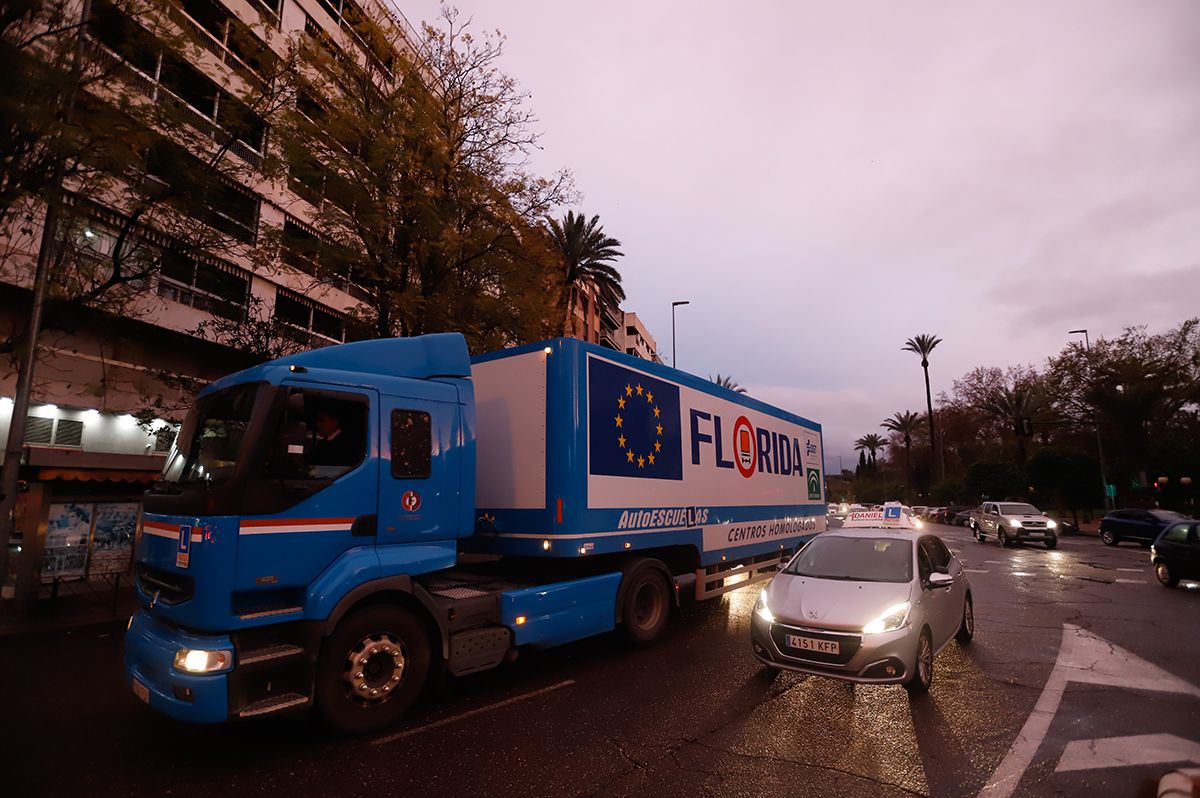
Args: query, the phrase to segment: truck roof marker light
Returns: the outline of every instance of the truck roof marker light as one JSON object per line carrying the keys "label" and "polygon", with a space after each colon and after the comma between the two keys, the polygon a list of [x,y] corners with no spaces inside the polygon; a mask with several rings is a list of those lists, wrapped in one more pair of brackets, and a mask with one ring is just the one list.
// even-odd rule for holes
{"label": "truck roof marker light", "polygon": [[520,615],[515,617],[515,625],[524,625],[527,621],[527,616],[523,615]]}
{"label": "truck roof marker light", "polygon": [[556,524],[563,524],[563,499],[559,497],[556,503]]}
{"label": "truck roof marker light", "polygon": [[551,548],[551,543],[549,539],[545,539],[542,543],[542,547],[544,551],[549,551]]}
{"label": "truck roof marker light", "polygon": [[303,366],[295,364],[291,364],[289,367],[289,371],[293,373],[307,373],[308,369]]}
{"label": "truck roof marker light", "polygon": [[553,351],[552,347],[550,346],[546,346],[543,351],[547,355],[551,355]]}

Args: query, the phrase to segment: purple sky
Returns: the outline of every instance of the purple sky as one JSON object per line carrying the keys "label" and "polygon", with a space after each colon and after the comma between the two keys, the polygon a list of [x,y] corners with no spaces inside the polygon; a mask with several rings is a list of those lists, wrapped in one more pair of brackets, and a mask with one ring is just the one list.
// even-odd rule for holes
{"label": "purple sky", "polygon": [[[829,468],[854,459],[851,442],[895,411],[925,407],[919,360],[899,350],[907,336],[928,331],[945,339],[930,361],[935,394],[975,365],[1040,364],[1067,341],[1066,330],[1086,326],[1096,338],[1139,323],[1160,331],[1200,312],[1200,3],[1195,0],[1039,0],[1027,2],[638,2],[570,3],[462,0],[457,5],[481,29],[501,28],[508,38],[504,67],[528,89],[545,135],[537,169],[572,168],[588,214],[597,213],[627,254],[620,263],[629,300],[670,358],[670,301],[691,300],[678,314],[679,366],[698,374],[730,374],[754,395],[823,423]],[[436,0],[396,0],[414,23],[437,16]]]}

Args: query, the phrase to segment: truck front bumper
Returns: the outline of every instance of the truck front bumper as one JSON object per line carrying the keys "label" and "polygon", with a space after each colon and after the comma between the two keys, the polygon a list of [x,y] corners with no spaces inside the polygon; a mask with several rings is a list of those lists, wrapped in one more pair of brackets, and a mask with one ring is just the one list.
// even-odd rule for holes
{"label": "truck front bumper", "polygon": [[175,657],[181,649],[210,650],[234,650],[228,635],[197,635],[160,623],[143,610],[139,610],[132,618],[125,640],[125,658],[126,682],[137,696],[153,708],[179,720],[198,723],[217,723],[225,721],[229,716],[228,685],[227,673],[191,674],[175,668]]}

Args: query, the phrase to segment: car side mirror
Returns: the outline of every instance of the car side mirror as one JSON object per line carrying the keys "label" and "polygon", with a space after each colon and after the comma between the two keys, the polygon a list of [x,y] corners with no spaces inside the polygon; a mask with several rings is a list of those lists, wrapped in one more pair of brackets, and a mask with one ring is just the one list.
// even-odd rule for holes
{"label": "car side mirror", "polygon": [[934,588],[948,588],[952,585],[954,580],[952,576],[946,573],[935,572],[931,574],[928,580],[929,587]]}

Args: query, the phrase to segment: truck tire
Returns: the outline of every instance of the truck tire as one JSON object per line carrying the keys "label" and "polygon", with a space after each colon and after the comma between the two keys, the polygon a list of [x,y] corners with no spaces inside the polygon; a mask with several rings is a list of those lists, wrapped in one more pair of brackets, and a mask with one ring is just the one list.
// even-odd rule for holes
{"label": "truck tire", "polygon": [[432,657],[428,632],[418,618],[404,608],[391,605],[375,605],[352,612],[339,622],[333,633],[323,643],[317,664],[315,690],[316,705],[322,718],[335,729],[350,734],[362,734],[380,729],[397,722],[422,694],[430,673]]}
{"label": "truck tire", "polygon": [[625,574],[626,586],[622,592],[623,600],[621,619],[625,635],[630,642],[638,646],[648,646],[662,636],[669,623],[671,608],[671,588],[662,570],[656,566],[656,561],[647,560]]}

